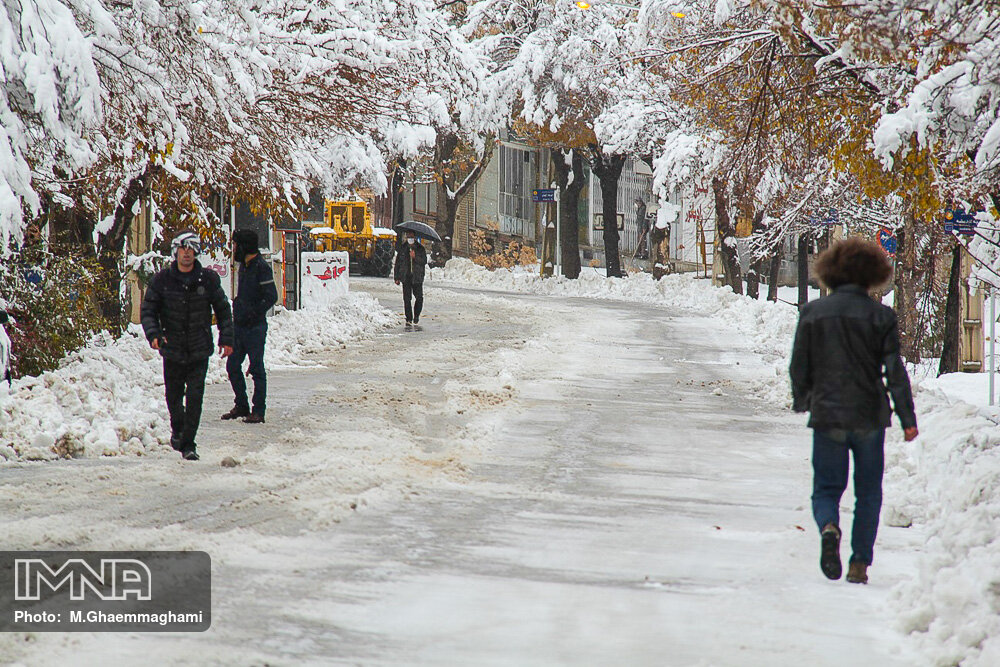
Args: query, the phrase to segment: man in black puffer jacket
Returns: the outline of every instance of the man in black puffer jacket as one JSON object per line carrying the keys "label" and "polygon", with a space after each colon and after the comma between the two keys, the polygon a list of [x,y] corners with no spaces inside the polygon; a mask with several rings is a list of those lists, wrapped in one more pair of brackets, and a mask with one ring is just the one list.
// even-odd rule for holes
{"label": "man in black puffer jacket", "polygon": [[[240,263],[237,293],[233,303],[235,330],[235,343],[234,352],[227,362],[227,371],[235,396],[235,406],[221,418],[227,420],[242,417],[245,423],[261,423],[265,422],[266,396],[266,373],[264,365],[264,357],[267,328],[266,313],[277,301],[277,292],[272,270],[260,255],[257,233],[247,228],[234,232],[234,258]],[[254,385],[252,410],[248,399],[246,382],[242,372],[242,363],[248,356],[250,361],[249,372],[253,379]]]}
{"label": "man in black puffer jacket", "polygon": [[830,580],[841,577],[839,510],[840,500],[848,484],[849,456],[853,454],[855,503],[851,542],[852,552],[847,580],[852,583],[867,583],[867,568],[871,564],[882,499],[885,430],[890,424],[889,393],[908,442],[918,435],[911,385],[901,357],[896,315],[893,310],[869,297],[869,289],[886,283],[893,270],[879,245],[856,237],[835,243],[818,258],[814,269],[821,282],[833,291],[830,295],[802,306],[790,364],[794,411],[811,413],[808,426],[814,429],[812,510],[821,535],[821,569]]}
{"label": "man in black puffer jacket", "polygon": [[174,238],[171,245],[174,259],[170,266],[157,273],[149,283],[141,308],[141,322],[146,337],[152,348],[159,351],[163,359],[165,394],[171,422],[171,444],[187,460],[198,460],[195,438],[200,421],[208,361],[215,347],[212,337],[212,316],[214,311],[219,330],[218,343],[222,357],[228,357],[233,351],[233,330],[230,306],[218,274],[201,266],[195,258],[200,253],[201,241],[197,234],[186,229]]}

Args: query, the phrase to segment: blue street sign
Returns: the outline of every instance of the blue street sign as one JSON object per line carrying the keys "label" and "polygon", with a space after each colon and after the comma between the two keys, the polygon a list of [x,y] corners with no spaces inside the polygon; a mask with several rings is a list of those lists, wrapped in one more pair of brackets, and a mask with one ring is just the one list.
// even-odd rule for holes
{"label": "blue street sign", "polygon": [[807,223],[811,225],[828,226],[839,224],[839,212],[835,209],[831,208],[831,209],[818,212],[807,219]]}
{"label": "blue street sign", "polygon": [[555,189],[534,189],[532,192],[532,202],[555,202]]}
{"label": "blue street sign", "polygon": [[880,228],[877,234],[877,240],[884,250],[889,256],[895,256],[898,246],[898,242],[893,232],[884,228]]}
{"label": "blue street sign", "polygon": [[977,226],[977,222],[974,214],[970,214],[961,208],[946,208],[944,214],[945,219],[944,226],[945,231],[950,233],[952,232],[964,235],[974,235]]}

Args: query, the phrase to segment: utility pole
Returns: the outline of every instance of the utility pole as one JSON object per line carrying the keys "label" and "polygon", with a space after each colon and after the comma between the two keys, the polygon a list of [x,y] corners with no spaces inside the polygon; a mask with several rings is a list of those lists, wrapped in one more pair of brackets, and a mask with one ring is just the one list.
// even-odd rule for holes
{"label": "utility pole", "polygon": [[809,239],[805,233],[800,233],[797,244],[798,304],[800,308],[808,302],[808,247]]}
{"label": "utility pole", "polygon": [[994,406],[994,388],[996,364],[995,363],[995,336],[996,314],[996,287],[990,286],[989,290],[990,298],[990,362],[989,385],[989,405]]}
{"label": "utility pole", "polygon": [[554,275],[558,276],[562,275],[561,268],[561,238],[560,234],[561,226],[561,218],[560,189],[556,185],[554,195],[556,206],[556,238],[555,261],[555,266]]}

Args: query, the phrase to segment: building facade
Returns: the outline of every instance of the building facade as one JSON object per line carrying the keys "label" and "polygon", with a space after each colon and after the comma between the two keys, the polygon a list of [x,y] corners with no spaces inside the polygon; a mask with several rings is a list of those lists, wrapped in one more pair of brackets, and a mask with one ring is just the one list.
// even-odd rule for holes
{"label": "building facade", "polygon": [[[499,142],[477,181],[463,198],[456,217],[453,241],[453,254],[458,257],[475,255],[474,240],[485,238],[490,245],[516,240],[541,254],[542,229],[556,217],[556,204],[533,202],[532,190],[554,187],[555,176],[551,164],[551,151],[508,136]],[[669,230],[670,270],[708,272],[712,262],[715,225],[711,195],[707,190],[691,188],[676,191],[663,208],[653,192],[653,172],[645,161],[629,158],[623,168],[617,198],[617,218],[614,222],[619,232],[619,250],[624,268],[628,270],[650,270],[649,229],[658,222]],[[605,267],[603,204],[599,180],[585,163],[584,172],[585,184],[580,196],[577,234],[579,240],[582,266]],[[411,176],[404,184],[404,218],[434,224],[437,210],[437,188],[432,176]]]}

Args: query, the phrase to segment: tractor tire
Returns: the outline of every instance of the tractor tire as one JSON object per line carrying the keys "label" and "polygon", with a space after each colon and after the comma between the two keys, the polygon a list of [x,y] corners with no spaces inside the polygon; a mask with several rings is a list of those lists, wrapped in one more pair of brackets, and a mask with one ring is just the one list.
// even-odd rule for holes
{"label": "tractor tire", "polygon": [[395,243],[394,239],[377,239],[375,245],[374,255],[371,262],[374,275],[378,276],[387,277],[390,275],[393,267],[393,259],[395,248]]}
{"label": "tractor tire", "polygon": [[370,262],[366,260],[362,257],[351,254],[349,264],[349,275],[354,276],[363,276],[370,273]]}

